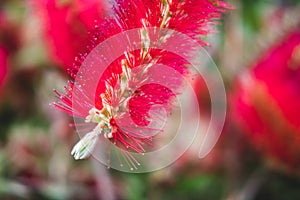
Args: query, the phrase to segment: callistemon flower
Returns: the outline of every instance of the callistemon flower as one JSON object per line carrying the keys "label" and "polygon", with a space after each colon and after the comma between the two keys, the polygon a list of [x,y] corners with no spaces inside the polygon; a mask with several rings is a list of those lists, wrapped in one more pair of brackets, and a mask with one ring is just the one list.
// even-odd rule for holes
{"label": "callistemon flower", "polygon": [[300,108],[300,28],[289,34],[278,44],[267,51],[262,58],[255,63],[248,73],[240,78],[239,85],[233,104],[235,114],[234,119],[238,120],[253,143],[263,154],[281,166],[291,169],[299,169],[300,165],[300,117],[299,119]]}
{"label": "callistemon flower", "polygon": [[75,56],[84,49],[88,43],[88,32],[92,30],[95,24],[95,20],[101,19],[105,14],[105,1],[99,0],[30,0],[34,11],[39,18],[40,19],[43,31],[43,36],[46,43],[49,54],[54,63],[66,69],[72,66]]}
{"label": "callistemon flower", "polygon": [[[70,81],[65,95],[56,91],[59,101],[53,105],[75,117],[84,118],[86,124],[95,123],[94,128],[87,133],[73,148],[72,153],[76,159],[83,159],[90,155],[100,137],[109,140],[120,148],[127,164],[135,168],[139,164],[129,152],[142,153],[147,152],[147,147],[151,147],[154,136],[153,132],[162,132],[157,126],[152,126],[154,116],[159,121],[159,109],[153,109],[153,105],[162,106],[168,115],[170,114],[174,99],[183,86],[182,81],[176,78],[176,73],[186,76],[190,73],[187,61],[175,54],[162,49],[151,48],[151,42],[148,29],[154,27],[174,30],[186,34],[200,42],[202,45],[207,44],[200,39],[213,30],[211,26],[217,22],[213,20],[219,19],[227,6],[224,2],[205,0],[186,1],[176,0],[117,0],[113,7],[114,15],[96,25],[92,39],[92,44],[88,46],[91,49],[112,36],[121,32],[138,28],[142,47],[137,50],[128,51],[107,66],[99,80],[94,99],[89,99],[89,94],[77,85]],[[76,58],[75,66],[69,70],[71,77],[82,80],[82,76],[77,77],[81,64],[85,61],[87,54],[82,54]],[[167,73],[160,70],[158,64],[165,65],[173,69],[174,73]],[[158,84],[153,81],[153,77],[162,80],[166,84]],[[167,35],[162,34],[159,41],[163,42]],[[75,89],[82,94],[74,96]]]}

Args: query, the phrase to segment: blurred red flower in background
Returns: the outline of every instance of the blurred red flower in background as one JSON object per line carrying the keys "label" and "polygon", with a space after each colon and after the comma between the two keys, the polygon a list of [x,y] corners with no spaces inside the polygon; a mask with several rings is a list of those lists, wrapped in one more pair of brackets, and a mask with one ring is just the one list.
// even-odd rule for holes
{"label": "blurred red flower in background", "polygon": [[81,52],[85,51],[89,40],[89,36],[88,32],[92,30],[95,24],[95,20],[99,20],[104,16],[105,10],[105,1],[99,0],[33,0],[32,4],[36,13],[41,19],[45,39],[51,59],[57,64],[65,69],[71,68],[75,57]]}
{"label": "blurred red flower in background", "polygon": [[4,81],[6,75],[7,69],[7,54],[4,50],[3,47],[0,46],[0,90],[2,89],[2,85]]}
{"label": "blurred red flower in background", "polygon": [[237,93],[235,95],[232,102],[234,113],[234,120],[241,124],[247,134],[255,146],[270,160],[274,161],[282,167],[290,169],[299,169],[300,165],[300,70],[300,29],[297,29],[287,35],[281,43],[267,51],[263,57],[254,65],[250,72],[241,77],[238,83]]}
{"label": "blurred red flower in background", "polygon": [[7,19],[5,15],[0,11],[0,93],[7,73],[8,67],[8,53],[16,47],[17,40],[13,40],[10,38],[13,38],[15,34],[15,33],[10,23]]}

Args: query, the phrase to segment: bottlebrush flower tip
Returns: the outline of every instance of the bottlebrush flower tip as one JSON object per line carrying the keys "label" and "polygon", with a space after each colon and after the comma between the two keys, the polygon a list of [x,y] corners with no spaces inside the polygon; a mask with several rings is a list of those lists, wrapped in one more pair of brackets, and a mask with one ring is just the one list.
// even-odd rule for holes
{"label": "bottlebrush flower tip", "polygon": [[94,130],[86,134],[73,148],[71,152],[71,156],[72,154],[76,160],[80,159],[84,159],[90,156],[97,142],[99,134],[101,133],[101,130],[98,130],[94,129]]}

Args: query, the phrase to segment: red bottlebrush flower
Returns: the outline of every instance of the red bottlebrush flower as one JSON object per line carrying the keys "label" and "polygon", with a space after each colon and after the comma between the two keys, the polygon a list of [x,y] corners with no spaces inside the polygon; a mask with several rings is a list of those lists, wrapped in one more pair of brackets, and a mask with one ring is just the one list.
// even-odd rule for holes
{"label": "red bottlebrush flower", "polygon": [[88,32],[92,30],[95,24],[95,20],[99,20],[104,16],[105,10],[105,6],[103,1],[95,0],[34,0],[32,5],[37,15],[40,17],[44,32],[44,36],[51,59],[57,64],[66,69],[73,66],[72,65],[76,56],[85,49],[89,38]]}
{"label": "red bottlebrush flower", "polygon": [[276,161],[283,166],[293,169],[299,169],[300,165],[300,119],[298,115],[300,111],[300,29],[297,29],[291,33],[278,45],[272,48],[256,63],[251,72],[241,79],[239,85],[238,92],[234,99],[233,104],[235,116],[234,117],[242,125],[256,147],[264,154]]}
{"label": "red bottlebrush flower", "polygon": [[[162,49],[157,49],[149,47],[151,42],[147,28],[155,27],[160,28],[166,28],[184,33],[194,38],[198,38],[199,43],[206,44],[199,37],[207,34],[215,20],[220,18],[221,13],[225,10],[226,4],[220,1],[200,0],[193,1],[145,0],[117,0],[113,6],[114,13],[112,17],[100,22],[95,28],[92,40],[91,49],[107,39],[119,33],[136,28],[140,28],[140,38],[142,46],[139,50],[128,51],[108,65],[99,80],[94,100],[89,98],[93,95],[84,90],[84,85],[76,85],[72,82],[67,86],[65,95],[56,92],[60,101],[54,104],[58,108],[74,116],[85,119],[85,123],[95,123],[96,127],[82,138],[74,147],[72,153],[76,159],[86,158],[94,147],[100,135],[123,149],[129,162],[133,166],[134,158],[125,152],[131,151],[139,153],[145,152],[145,144],[150,144],[153,139],[152,131],[160,131],[148,126],[153,121],[150,117],[156,114],[157,110],[152,110],[153,105],[163,106],[169,115],[174,98],[180,91],[182,84],[175,74],[187,75],[189,71],[185,60],[179,56]],[[78,69],[85,60],[87,54],[83,54],[77,58],[74,66],[69,71],[72,77],[83,81],[81,76],[77,77]],[[165,65],[171,68],[173,72],[162,71],[158,65]],[[153,77],[164,86],[151,81]],[[78,91],[81,95],[74,95],[74,91]],[[164,41],[164,35],[160,38]]]}

